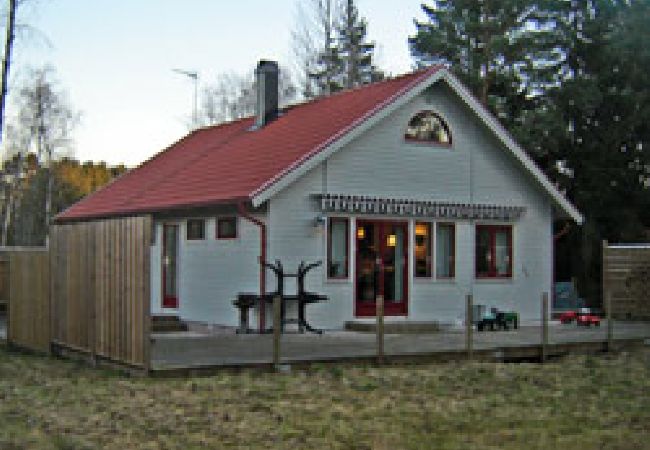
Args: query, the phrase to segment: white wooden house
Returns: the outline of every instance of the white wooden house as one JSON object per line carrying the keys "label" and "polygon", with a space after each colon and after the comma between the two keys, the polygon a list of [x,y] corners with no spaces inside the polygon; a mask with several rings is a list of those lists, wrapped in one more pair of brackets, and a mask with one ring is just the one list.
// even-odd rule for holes
{"label": "white wooden house", "polygon": [[[446,68],[438,66],[281,110],[277,108],[277,64],[263,60],[258,67],[258,116],[197,130],[101,190],[68,209],[56,219],[63,222],[151,213],[155,224],[155,240],[151,246],[151,306],[153,314],[174,314],[185,320],[236,326],[239,314],[232,302],[239,292],[271,291],[276,287],[273,275],[260,269],[259,257],[269,261],[281,260],[287,270],[293,271],[301,261],[323,260],[323,266],[309,273],[308,289],[329,296],[329,301],[308,306],[308,319],[316,328],[341,329],[347,321],[362,320],[374,314],[375,297],[384,296],[387,320],[452,322],[463,316],[465,294],[472,293],[477,303],[518,311],[523,321],[540,319],[540,293],[553,291],[553,219],[562,218],[582,222],[581,215],[557,190],[505,130]],[[269,326],[268,311],[256,315],[259,327]]]}

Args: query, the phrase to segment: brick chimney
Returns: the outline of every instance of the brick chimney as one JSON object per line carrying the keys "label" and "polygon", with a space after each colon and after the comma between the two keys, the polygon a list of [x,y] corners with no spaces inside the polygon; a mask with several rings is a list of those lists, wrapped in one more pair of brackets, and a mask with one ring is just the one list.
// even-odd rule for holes
{"label": "brick chimney", "polygon": [[256,120],[256,127],[261,128],[275,119],[278,114],[278,85],[279,71],[277,61],[260,60],[255,71],[257,91]]}

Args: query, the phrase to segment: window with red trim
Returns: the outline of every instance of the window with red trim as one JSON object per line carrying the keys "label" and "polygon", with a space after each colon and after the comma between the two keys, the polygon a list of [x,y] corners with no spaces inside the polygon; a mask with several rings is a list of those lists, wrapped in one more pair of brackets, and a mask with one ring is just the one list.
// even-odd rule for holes
{"label": "window with red trim", "polygon": [[455,223],[438,223],[436,229],[436,277],[439,279],[451,279],[455,277]]}
{"label": "window with red trim", "polygon": [[406,129],[405,136],[405,140],[428,142],[449,146],[452,144],[451,134],[448,126],[440,116],[431,111],[422,111],[411,118]]}
{"label": "window with red trim", "polygon": [[237,236],[237,217],[220,217],[216,219],[217,239],[235,239]]}
{"label": "window with red trim", "polygon": [[414,261],[415,265],[414,270],[414,276],[418,278],[427,278],[432,276],[432,266],[431,262],[432,258],[432,224],[428,222],[416,222],[414,230]]}
{"label": "window with red trim", "polygon": [[346,218],[330,218],[328,221],[328,241],[327,264],[327,270],[328,278],[335,279],[344,279],[348,277],[349,267],[349,220]]}
{"label": "window with red trim", "polygon": [[476,262],[476,276],[479,278],[508,278],[512,277],[512,227],[500,225],[476,225],[476,250],[475,254]]}

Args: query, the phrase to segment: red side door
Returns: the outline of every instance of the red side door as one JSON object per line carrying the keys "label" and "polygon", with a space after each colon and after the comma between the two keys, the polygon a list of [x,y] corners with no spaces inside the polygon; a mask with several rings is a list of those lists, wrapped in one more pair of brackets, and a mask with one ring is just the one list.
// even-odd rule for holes
{"label": "red side door", "polygon": [[162,266],[162,289],[163,293],[162,298],[162,308],[177,309],[179,305],[177,276],[178,272],[178,224],[163,224]]}

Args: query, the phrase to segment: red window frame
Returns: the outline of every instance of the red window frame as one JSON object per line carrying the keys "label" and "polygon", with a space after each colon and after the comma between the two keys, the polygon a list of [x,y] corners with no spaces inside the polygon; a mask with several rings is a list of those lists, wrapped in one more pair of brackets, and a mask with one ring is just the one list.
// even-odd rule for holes
{"label": "red window frame", "polygon": [[[189,241],[198,241],[205,240],[206,236],[205,231],[205,227],[206,223],[205,219],[199,218],[195,218],[197,219],[187,219],[186,224],[186,240]],[[200,237],[194,236],[190,236],[190,223],[192,223],[193,222],[200,222],[202,225]]]}
{"label": "red window frame", "polygon": [[[475,272],[476,278],[492,278],[507,279],[512,278],[513,258],[513,234],[511,225],[476,225],[475,248]],[[496,266],[496,233],[504,231],[507,233],[508,255],[508,272],[505,274],[498,274]],[[489,244],[490,258],[488,271],[480,274],[478,265],[479,261],[478,253],[479,233],[486,230],[489,234]]]}
{"label": "red window frame", "polygon": [[[350,246],[350,222],[349,218],[343,217],[331,217],[328,219],[327,236],[327,279],[349,279]],[[330,275],[332,244],[332,224],[336,222],[341,222],[345,223],[345,258],[344,275],[334,276]]]}
{"label": "red window frame", "polygon": [[[444,227],[451,227],[451,243],[450,266],[450,276],[441,276],[436,272],[436,279],[449,280],[455,278],[456,254],[456,227],[455,223],[451,222],[437,222],[437,227],[443,226]],[[436,247],[438,244],[436,240]]]}
{"label": "red window frame", "polygon": [[[236,216],[225,216],[223,217],[218,217],[216,220],[216,226],[215,224],[216,232],[216,238],[220,240],[229,239],[236,239],[238,236],[238,222]],[[234,228],[234,235],[229,235],[223,234],[219,223],[226,221],[232,221]]]}
{"label": "red window frame", "polygon": [[[413,252],[413,274],[414,278],[423,279],[428,278],[432,278],[433,274],[432,268],[433,250],[433,226],[432,222],[416,221],[414,225],[413,232],[414,245]],[[416,253],[415,248],[417,244],[417,237],[416,230],[419,225],[422,225],[426,227],[427,231],[428,242],[426,258],[426,273],[423,275],[418,275],[417,270],[417,261],[418,259]]]}

